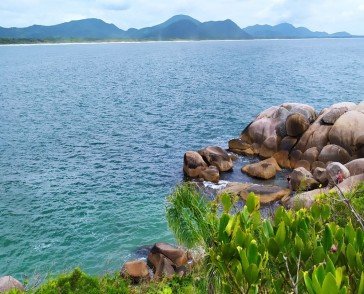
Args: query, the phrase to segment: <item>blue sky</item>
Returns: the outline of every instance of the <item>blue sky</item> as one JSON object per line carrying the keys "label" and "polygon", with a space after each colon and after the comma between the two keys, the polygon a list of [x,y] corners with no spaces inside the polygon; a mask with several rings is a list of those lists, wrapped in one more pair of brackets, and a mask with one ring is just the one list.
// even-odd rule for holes
{"label": "blue sky", "polygon": [[42,24],[46,25],[55,24],[71,20],[95,17],[114,24],[123,29],[134,27],[138,28],[157,24],[176,14],[187,14],[202,21],[231,19],[242,27],[255,24],[277,24],[283,22],[289,22],[297,26],[305,26],[313,30],[318,30],[330,32],[347,31],[351,33],[364,35],[364,0],[269,0],[155,0],[0,0],[0,26],[7,27],[15,26],[20,27],[35,24]]}

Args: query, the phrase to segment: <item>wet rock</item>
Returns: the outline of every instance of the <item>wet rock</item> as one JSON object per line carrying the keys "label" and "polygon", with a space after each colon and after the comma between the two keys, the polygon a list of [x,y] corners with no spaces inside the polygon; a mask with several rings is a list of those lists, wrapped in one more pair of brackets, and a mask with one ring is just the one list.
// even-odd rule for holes
{"label": "wet rock", "polygon": [[237,139],[232,139],[228,142],[229,150],[230,150],[238,154],[245,154],[245,150],[251,148],[251,144],[249,144],[243,141],[243,140],[239,138]]}
{"label": "wet rock", "polygon": [[288,116],[286,122],[286,127],[287,133],[289,136],[296,137],[301,136],[308,128],[310,124],[307,118],[303,115],[299,113],[295,113]]}
{"label": "wet rock", "polygon": [[326,186],[328,183],[328,176],[326,170],[326,168],[318,167],[316,167],[313,171],[312,176],[313,174],[314,179],[324,186]]}
{"label": "wet rock", "polygon": [[163,255],[172,261],[172,263],[176,265],[176,267],[178,267],[184,265],[188,262],[188,255],[186,251],[180,248],[178,248],[169,244],[165,243],[156,243],[151,250],[151,253],[159,253]]}
{"label": "wet rock", "polygon": [[212,165],[217,167],[222,172],[231,170],[233,167],[233,163],[229,155],[225,150],[220,147],[216,146],[210,146],[203,149],[198,152],[209,165]]}
{"label": "wet rock", "polygon": [[356,159],[345,164],[345,166],[349,171],[351,176],[362,174],[364,174],[364,158],[358,158],[360,159]]}
{"label": "wet rock", "polygon": [[318,160],[325,163],[328,162],[339,162],[344,164],[348,162],[350,160],[350,156],[346,150],[338,145],[331,144],[326,146],[322,149],[318,158]]}
{"label": "wet rock", "polygon": [[124,264],[121,270],[121,276],[125,278],[131,278],[133,282],[139,282],[143,280],[149,280],[150,278],[149,270],[146,262],[142,260],[135,260],[133,261],[129,261]]}
{"label": "wet rock", "polygon": [[312,174],[309,171],[302,167],[299,167],[294,169],[292,173],[290,175],[290,183],[292,190],[296,191],[300,191],[311,190],[316,188],[319,187],[319,183],[314,179]]}
{"label": "wet rock", "polygon": [[205,181],[209,181],[214,183],[218,183],[220,178],[220,176],[218,168],[214,166],[209,166],[209,167],[201,172],[201,176]]}
{"label": "wet rock", "polygon": [[242,172],[246,172],[249,176],[264,179],[269,179],[275,177],[277,171],[281,170],[279,166],[274,158],[269,158],[269,159],[261,161],[257,163],[245,165],[242,169]]}
{"label": "wet rock", "polygon": [[262,185],[247,183],[229,183],[226,188],[221,191],[221,193],[228,192],[236,195],[240,197],[241,199],[246,200],[249,194],[249,193],[253,192],[257,196],[258,196],[261,204],[268,204],[279,200],[290,195],[290,190],[281,187],[269,185]]}
{"label": "wet rock", "polygon": [[4,277],[0,277],[0,293],[4,293],[13,290],[25,291],[25,289],[23,285],[16,279],[11,276],[2,276]]}
{"label": "wet rock", "polygon": [[184,162],[183,169],[186,175],[192,178],[198,178],[203,170],[207,168],[207,165],[200,154],[194,151],[187,151],[184,156]]}

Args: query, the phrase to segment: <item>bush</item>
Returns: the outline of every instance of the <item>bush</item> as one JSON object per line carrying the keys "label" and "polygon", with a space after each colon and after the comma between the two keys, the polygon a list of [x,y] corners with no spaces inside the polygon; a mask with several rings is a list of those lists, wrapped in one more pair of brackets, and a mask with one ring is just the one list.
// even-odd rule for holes
{"label": "bush", "polygon": [[[259,199],[251,193],[248,198],[242,210],[234,214],[235,198],[228,194],[223,194],[213,203],[197,199],[197,191],[190,185],[179,187],[168,199],[167,219],[178,240],[182,242],[185,234],[188,242],[184,245],[199,244],[205,248],[205,270],[208,288],[213,293],[286,293],[290,292],[301,293],[364,293],[364,267],[363,262],[364,240],[364,231],[360,228],[355,228],[349,218],[343,226],[332,221],[330,205],[323,203],[315,203],[311,209],[302,209],[296,212],[286,210],[282,207],[278,208],[273,219],[261,220],[259,209]],[[193,234],[187,233],[189,224],[193,225]],[[182,212],[174,219],[177,211]]]}

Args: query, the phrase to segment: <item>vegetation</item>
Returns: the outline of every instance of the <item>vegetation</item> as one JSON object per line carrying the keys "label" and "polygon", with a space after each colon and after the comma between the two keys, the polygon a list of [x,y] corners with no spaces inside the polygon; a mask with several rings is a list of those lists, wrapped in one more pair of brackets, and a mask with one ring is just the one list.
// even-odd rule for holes
{"label": "vegetation", "polygon": [[[342,213],[340,223],[334,222],[337,208],[337,204],[332,205],[328,200],[316,202],[310,209],[302,209],[298,211],[287,211],[282,207],[278,208],[273,219],[262,220],[259,211],[259,200],[255,195],[249,195],[245,206],[239,212],[235,206],[237,199],[232,195],[224,194],[211,203],[201,197],[192,185],[184,185],[176,188],[175,192],[168,198],[167,220],[178,241],[187,246],[202,246],[206,253],[203,266],[209,293],[216,293],[364,293],[364,267],[363,263],[364,245],[364,232],[355,222],[351,215]],[[355,197],[360,204],[364,197],[361,185]]]}

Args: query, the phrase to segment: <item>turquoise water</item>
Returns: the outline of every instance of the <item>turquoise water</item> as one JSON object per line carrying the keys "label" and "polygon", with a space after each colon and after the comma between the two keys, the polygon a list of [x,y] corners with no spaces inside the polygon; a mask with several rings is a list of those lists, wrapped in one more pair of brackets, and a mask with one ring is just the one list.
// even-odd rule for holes
{"label": "turquoise water", "polygon": [[[261,40],[257,41],[106,44],[31,46],[1,46],[0,52],[0,275],[9,274],[19,277],[62,271],[80,265],[87,271],[94,274],[119,268],[124,260],[130,257],[139,246],[161,241],[173,241],[164,218],[164,198],[182,178],[182,158],[185,151],[213,144],[226,146],[227,140],[237,135],[257,113],[270,106],[288,101],[309,103],[318,109],[340,101],[358,102],[364,99],[364,39],[335,40]],[[234,179],[241,174],[235,172]]]}

